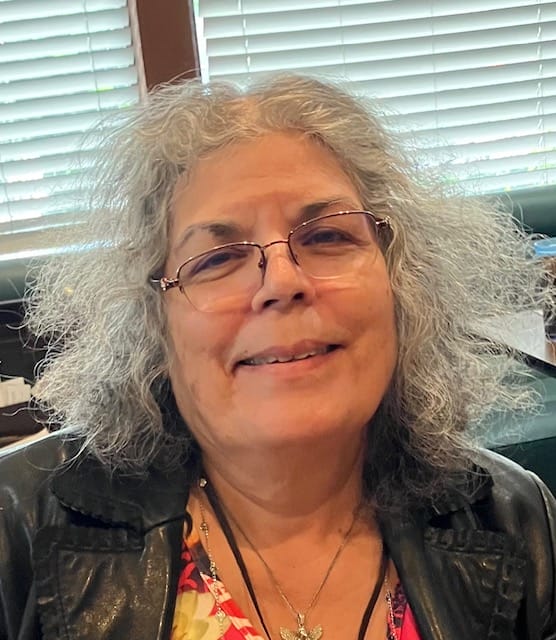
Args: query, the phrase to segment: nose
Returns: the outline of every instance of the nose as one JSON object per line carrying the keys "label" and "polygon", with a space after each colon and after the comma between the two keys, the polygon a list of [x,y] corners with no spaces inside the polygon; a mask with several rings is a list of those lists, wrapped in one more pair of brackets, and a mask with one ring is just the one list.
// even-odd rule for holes
{"label": "nose", "polygon": [[314,284],[294,260],[290,252],[287,241],[282,240],[268,243],[262,247],[265,257],[265,261],[262,267],[262,285],[253,296],[251,306],[255,312],[272,306],[277,310],[283,310],[294,304],[309,304],[313,301],[315,294]]}

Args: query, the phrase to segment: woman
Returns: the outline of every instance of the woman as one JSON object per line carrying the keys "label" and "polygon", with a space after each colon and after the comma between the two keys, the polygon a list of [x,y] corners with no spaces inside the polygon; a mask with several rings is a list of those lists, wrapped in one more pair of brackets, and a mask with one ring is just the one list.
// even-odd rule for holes
{"label": "woman", "polygon": [[29,324],[34,333],[52,342],[36,391],[63,431],[5,457],[1,464],[1,636],[9,638],[280,639],[284,640],[556,638],[554,610],[554,501],[537,477],[474,445],[467,430],[488,410],[523,407],[533,399],[507,376],[516,366],[508,356],[490,354],[488,342],[471,337],[476,324],[486,317],[535,306],[538,267],[527,258],[526,241],[503,214],[422,184],[364,102],[331,85],[299,76],[280,76],[242,92],[230,85],[189,82],[159,90],[108,142],[101,167],[92,180],[91,218],[79,241],[85,249],[48,264],[37,277],[29,301]]}

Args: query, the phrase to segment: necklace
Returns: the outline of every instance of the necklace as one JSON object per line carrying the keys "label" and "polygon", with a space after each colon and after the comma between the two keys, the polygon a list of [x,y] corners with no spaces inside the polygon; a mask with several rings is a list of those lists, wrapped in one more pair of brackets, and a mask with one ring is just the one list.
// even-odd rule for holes
{"label": "necklace", "polygon": [[306,618],[315,605],[335,565],[347,543],[355,525],[359,512],[359,507],[353,517],[351,524],[341,541],[327,569],[323,578],[317,588],[304,612],[296,609],[293,605],[274,575],[269,565],[239,524],[229,513],[228,516],[253,551],[257,556],[263,565],[271,582],[282,599],[296,620],[297,626],[297,631],[292,631],[283,627],[280,628],[280,636],[282,640],[319,640],[323,634],[322,625],[315,626],[312,630],[308,630],[305,625]]}
{"label": "necklace", "polygon": [[218,578],[217,568],[212,555],[209,538],[209,526],[206,519],[204,507],[200,499],[199,504],[202,520],[199,528],[204,537],[206,551],[209,561],[209,569],[212,580],[212,585],[209,587],[214,598],[216,606],[216,616],[220,630],[220,637],[224,638],[224,622],[226,615],[222,608],[216,582]]}
{"label": "necklace", "polygon": [[392,596],[390,588],[387,573],[384,579],[386,590],[386,600],[388,608],[388,640],[398,640],[398,634],[397,630],[396,625],[392,600]]}
{"label": "necklace", "polygon": [[[273,585],[289,609],[296,619],[297,628],[294,632],[284,627],[280,628],[280,640],[319,640],[323,634],[322,626],[318,625],[311,630],[307,629],[305,621],[308,613],[312,610],[340,555],[346,545],[357,520],[359,509],[358,509],[348,530],[344,536],[323,578],[313,596],[305,612],[297,611],[285,594],[269,566],[235,519],[231,518],[235,525],[264,566]],[[238,565],[252,601],[267,637],[271,637],[264,620],[244,561],[226,516],[216,494],[205,478],[200,478],[199,487],[204,490],[213,509]],[[394,627],[394,617],[391,596],[387,581],[387,555],[384,547],[377,581],[362,618],[358,635],[358,640],[363,640],[373,611],[383,585],[386,585],[386,599],[389,611],[388,627],[389,631],[389,640],[397,640],[397,633]],[[211,574],[213,581],[217,579],[217,569],[210,550],[207,524],[202,500],[199,501],[202,519],[200,527],[205,539]],[[216,593],[212,592],[216,602],[217,615],[222,629],[225,616]]]}

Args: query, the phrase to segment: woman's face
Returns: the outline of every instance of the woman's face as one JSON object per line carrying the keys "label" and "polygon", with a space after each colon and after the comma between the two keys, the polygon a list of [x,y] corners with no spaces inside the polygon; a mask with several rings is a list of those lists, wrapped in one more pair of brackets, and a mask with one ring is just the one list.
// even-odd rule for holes
{"label": "woman's face", "polygon": [[[198,311],[176,287],[164,295],[172,353],[169,375],[179,409],[203,449],[231,453],[246,446],[257,448],[288,446],[328,439],[359,437],[379,404],[389,384],[396,361],[396,338],[393,297],[384,260],[380,252],[351,273],[335,279],[319,280],[309,277],[290,260],[286,244],[276,244],[266,250],[268,261],[262,284],[240,309],[209,312]],[[170,227],[170,244],[165,273],[170,276],[191,254],[191,248],[202,236],[202,249],[222,244],[221,229],[235,228],[234,238],[264,244],[287,237],[289,230],[300,223],[309,210],[319,215],[363,208],[359,195],[333,154],[319,143],[295,133],[272,133],[254,140],[239,142],[205,156],[194,168],[187,183],[177,184]],[[268,357],[295,357],[306,353],[316,353],[306,359],[269,363]]]}

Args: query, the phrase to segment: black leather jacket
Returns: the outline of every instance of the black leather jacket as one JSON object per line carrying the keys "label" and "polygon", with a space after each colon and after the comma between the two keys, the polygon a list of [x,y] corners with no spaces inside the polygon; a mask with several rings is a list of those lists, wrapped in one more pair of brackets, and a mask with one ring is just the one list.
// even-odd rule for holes
{"label": "black leather jacket", "polygon": [[[90,457],[52,472],[68,458],[68,446],[57,436],[52,436],[4,455],[0,458],[0,639],[5,640],[123,639],[146,640],[169,639],[177,589],[180,547],[189,487],[182,474],[153,471],[141,479],[108,474]],[[411,605],[423,640],[541,640],[556,639],[555,596],[555,501],[538,478],[499,456],[486,452],[477,461],[489,474],[471,474],[467,482],[472,494],[466,499],[459,492],[433,509],[382,520],[382,531]]]}

